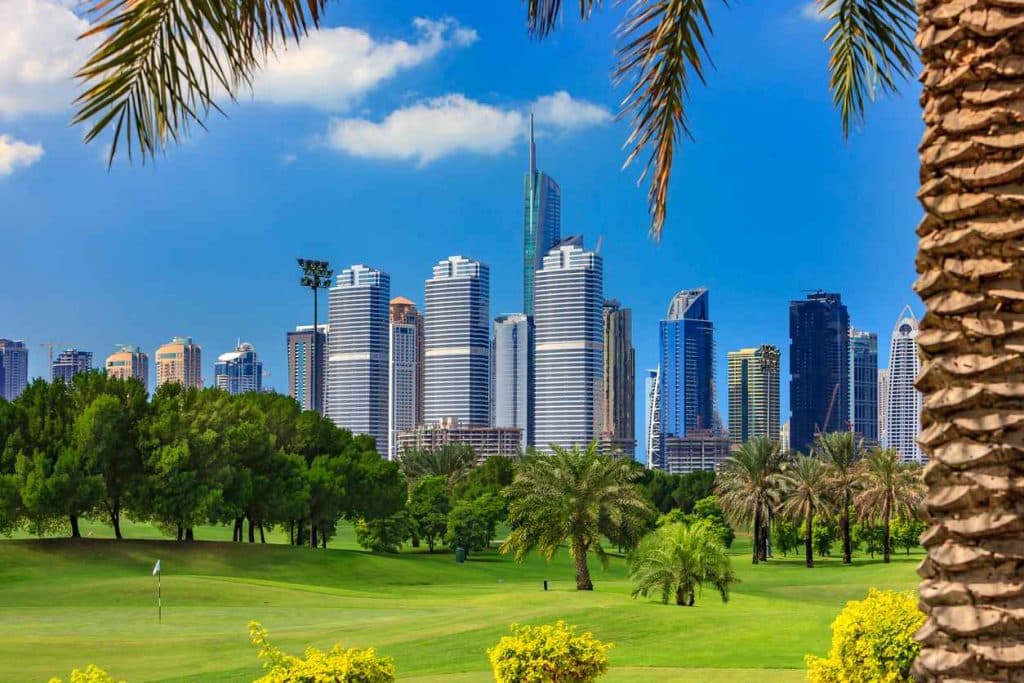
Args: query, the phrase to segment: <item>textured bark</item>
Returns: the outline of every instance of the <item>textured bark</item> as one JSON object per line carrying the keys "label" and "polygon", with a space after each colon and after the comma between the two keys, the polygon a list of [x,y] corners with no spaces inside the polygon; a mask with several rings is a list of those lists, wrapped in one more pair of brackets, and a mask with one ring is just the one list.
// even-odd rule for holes
{"label": "textured bark", "polygon": [[921,605],[928,618],[917,635],[923,649],[914,670],[919,681],[1024,681],[1024,420],[1024,115],[1024,3],[1019,0],[919,0],[918,44],[922,48],[924,135],[921,145],[921,201],[926,214],[919,228],[918,278],[915,287],[927,307],[918,338],[923,361],[917,385],[924,393],[921,444],[930,461],[924,476],[929,489],[924,506],[931,526],[921,539],[929,554],[921,565]]}
{"label": "textured bark", "polygon": [[761,516],[758,510],[755,514],[752,526],[752,564],[758,564],[760,556],[761,542],[760,536],[762,532]]}
{"label": "textured bark", "polygon": [[805,525],[805,562],[807,568],[814,568],[813,541],[813,513],[807,515]]}
{"label": "textured bark", "polygon": [[588,548],[581,542],[573,541],[573,554],[575,565],[577,590],[593,590],[593,584],[590,575],[587,559]]}
{"label": "textured bark", "polygon": [[852,564],[852,545],[850,516],[851,502],[851,497],[849,488],[844,488],[843,495],[843,508],[840,517],[839,527],[842,538],[843,555],[842,564]]}
{"label": "textured bark", "polygon": [[69,520],[71,528],[71,538],[81,538],[78,517],[74,515],[69,516]]}

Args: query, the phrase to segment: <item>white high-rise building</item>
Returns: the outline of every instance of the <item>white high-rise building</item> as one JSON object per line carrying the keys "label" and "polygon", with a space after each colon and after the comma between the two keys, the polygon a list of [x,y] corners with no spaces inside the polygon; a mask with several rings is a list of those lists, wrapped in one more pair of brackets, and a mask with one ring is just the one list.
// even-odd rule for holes
{"label": "white high-rise building", "polygon": [[925,458],[916,441],[920,431],[920,416],[922,408],[922,395],[914,386],[914,382],[920,371],[920,359],[917,348],[918,321],[910,307],[905,306],[892,331],[890,354],[889,381],[886,414],[886,445],[899,453],[906,462],[924,462]]}
{"label": "white high-rise building", "polygon": [[660,461],[659,457],[660,443],[659,430],[658,426],[660,422],[659,407],[659,368],[647,370],[645,381],[645,417],[646,421],[645,430],[645,444],[647,464],[647,468],[654,468]]}
{"label": "white high-rise building", "polygon": [[460,424],[470,426],[488,426],[490,414],[489,383],[490,366],[489,355],[489,269],[487,265],[461,256],[452,256],[434,265],[432,277],[426,281],[424,322],[425,362],[424,423],[433,424],[445,418],[456,418]]}
{"label": "white high-rise building", "polygon": [[517,313],[496,317],[493,324],[491,396],[492,400],[492,427],[515,427],[523,430],[522,449],[531,444],[532,428],[532,396],[529,373],[531,350],[531,322],[525,314]]}
{"label": "white high-rise building", "polygon": [[338,426],[350,430],[354,435],[367,434],[374,437],[377,451],[385,457],[388,451],[388,390],[390,277],[387,273],[362,265],[354,265],[343,270],[337,277],[337,285],[329,290],[329,321],[327,391],[328,395],[326,415]]}
{"label": "white high-rise building", "polygon": [[889,370],[887,369],[879,369],[878,374],[878,419],[879,423],[878,430],[879,442],[882,446],[886,446],[887,442],[887,415],[889,384]]}
{"label": "white high-rise building", "polygon": [[567,447],[578,445],[583,448],[599,436],[602,428],[603,318],[603,264],[599,254],[583,249],[581,237],[564,239],[544,256],[542,269],[536,272],[535,303],[535,389],[534,442],[539,450],[548,450],[551,444]]}
{"label": "white high-rise building", "polygon": [[400,456],[398,433],[414,429],[417,425],[420,374],[419,370],[422,328],[421,319],[412,301],[399,297],[390,302],[389,396],[388,458],[394,460]]}

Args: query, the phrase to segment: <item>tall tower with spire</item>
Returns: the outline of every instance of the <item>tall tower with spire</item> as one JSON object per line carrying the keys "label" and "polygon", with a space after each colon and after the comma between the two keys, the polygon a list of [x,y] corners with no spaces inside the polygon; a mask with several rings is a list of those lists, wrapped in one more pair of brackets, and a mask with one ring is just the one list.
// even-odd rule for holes
{"label": "tall tower with spire", "polygon": [[529,149],[529,169],[524,182],[523,261],[523,313],[532,317],[534,313],[535,274],[543,266],[543,259],[547,252],[557,244],[560,238],[561,208],[560,187],[554,179],[537,169],[533,118],[531,114]]}

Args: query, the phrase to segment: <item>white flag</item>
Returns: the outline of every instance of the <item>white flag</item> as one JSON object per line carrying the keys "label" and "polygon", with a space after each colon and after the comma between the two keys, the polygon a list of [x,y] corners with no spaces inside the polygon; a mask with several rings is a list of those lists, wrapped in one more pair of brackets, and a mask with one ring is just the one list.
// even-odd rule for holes
{"label": "white flag", "polygon": [[158,575],[161,571],[161,564],[160,560],[157,560],[152,572],[153,575]]}

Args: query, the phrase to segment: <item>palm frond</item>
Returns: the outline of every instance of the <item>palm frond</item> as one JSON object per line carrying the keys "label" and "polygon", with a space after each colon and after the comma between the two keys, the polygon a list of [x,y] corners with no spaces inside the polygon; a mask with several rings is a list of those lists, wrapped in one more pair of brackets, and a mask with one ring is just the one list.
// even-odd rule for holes
{"label": "palm frond", "polygon": [[831,25],[825,39],[828,43],[830,54],[830,85],[834,106],[839,109],[844,138],[848,136],[851,124],[863,122],[866,104],[873,99],[878,91],[888,94],[897,90],[897,82],[912,75],[916,50],[913,40],[916,27],[916,10],[914,0],[818,0],[820,13],[826,16]]}
{"label": "palm frond", "polygon": [[618,52],[618,64],[615,77],[617,83],[629,83],[630,89],[622,104],[622,116],[630,115],[633,129],[626,143],[630,148],[625,165],[630,164],[648,148],[650,153],[639,179],[641,183],[649,176],[648,200],[651,219],[650,233],[655,240],[659,239],[666,221],[669,182],[677,139],[682,135],[692,137],[685,114],[685,103],[688,96],[691,73],[704,83],[704,62],[708,56],[705,36],[712,32],[704,0],[636,0],[620,30],[623,43]]}
{"label": "palm frond", "polygon": [[86,86],[79,98],[73,123],[87,123],[86,143],[111,129],[112,135],[108,163],[113,161],[121,144],[126,145],[129,158],[137,152],[144,160],[160,152],[169,140],[178,140],[194,123],[202,127],[211,110],[220,110],[214,98],[221,90],[232,99],[240,87],[248,84],[264,58],[279,44],[303,38],[309,28],[319,26],[327,0],[90,0],[86,14],[93,25],[81,37],[104,36],[77,75]]}
{"label": "palm frond", "polygon": [[[543,38],[554,29],[561,17],[562,11],[562,0],[526,0],[528,11],[528,27],[531,34]],[[595,7],[600,4],[601,0],[578,0],[580,18],[585,21],[589,18]]]}

